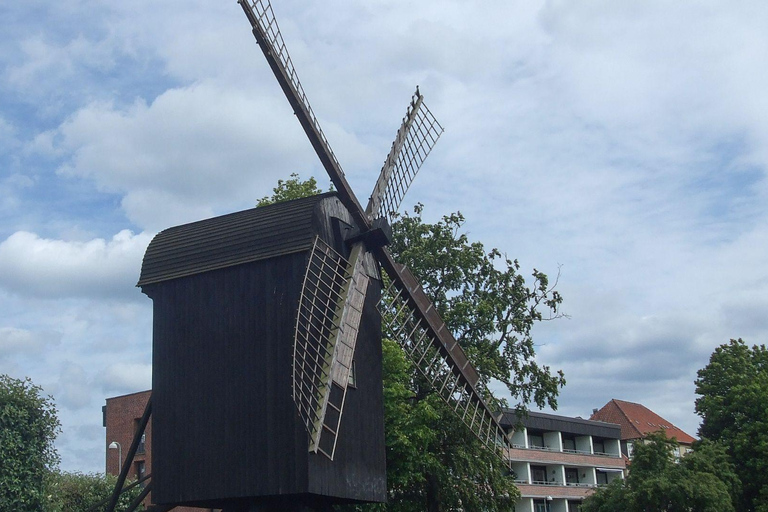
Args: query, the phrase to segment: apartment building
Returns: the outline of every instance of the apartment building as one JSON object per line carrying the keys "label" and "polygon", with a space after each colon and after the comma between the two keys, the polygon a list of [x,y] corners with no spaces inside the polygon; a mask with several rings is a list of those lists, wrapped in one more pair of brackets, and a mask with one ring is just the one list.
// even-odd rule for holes
{"label": "apartment building", "polygon": [[502,424],[511,435],[513,447],[509,452],[514,479],[523,497],[516,505],[516,512],[577,512],[584,498],[593,492],[596,487],[607,484],[617,478],[623,478],[627,460],[621,454],[621,427],[615,424],[529,411],[527,416],[519,418],[512,409],[503,413]]}

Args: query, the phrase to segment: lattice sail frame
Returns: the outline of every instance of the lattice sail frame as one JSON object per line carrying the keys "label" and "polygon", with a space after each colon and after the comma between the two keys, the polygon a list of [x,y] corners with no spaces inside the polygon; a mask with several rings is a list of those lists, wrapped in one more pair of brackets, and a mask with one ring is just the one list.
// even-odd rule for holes
{"label": "lattice sail frame", "polygon": [[294,339],[293,378],[293,399],[310,436],[310,451],[316,451],[322,426],[322,417],[327,405],[334,352],[333,343],[339,320],[336,316],[337,305],[341,298],[342,291],[349,277],[346,273],[347,261],[320,238],[316,238],[311,251],[304,278],[297,316]]}
{"label": "lattice sail frame", "polygon": [[352,369],[354,354],[368,286],[370,280],[363,265],[364,251],[363,244],[358,242],[352,249],[347,271],[351,271],[351,276],[342,292],[343,303],[338,303],[342,310],[340,316],[339,328],[335,336],[333,362],[331,368],[331,379],[326,410],[322,417],[322,427],[317,444],[317,450],[333,460],[337,442],[349,380]]}
{"label": "lattice sail frame", "polygon": [[331,158],[336,169],[343,174],[343,171],[323,132],[301,84],[281,33],[271,5],[269,0],[237,0],[241,5],[249,9],[252,16],[248,16],[254,29],[259,30],[270,46],[270,51],[282,67],[281,71],[290,83],[294,94],[302,105],[310,121],[321,140],[326,154]]}
{"label": "lattice sail frame", "polygon": [[[382,316],[383,336],[397,341],[405,353],[436,392],[483,444],[490,449],[498,451],[512,448],[511,441],[499,423],[499,419],[488,408],[472,385],[463,377],[461,372],[439,351],[441,343],[424,321],[414,314],[412,307],[402,292],[391,281],[382,296],[378,306]],[[501,452],[502,460],[509,464],[508,458]]]}
{"label": "lattice sail frame", "polygon": [[309,451],[321,453],[333,460],[356,344],[369,279],[363,264],[365,253],[362,243],[355,244],[351,252],[349,262],[320,238],[316,237],[309,257],[298,308],[294,339],[293,380],[293,399],[310,436]]}
{"label": "lattice sail frame", "polygon": [[371,219],[385,217],[391,221],[394,213],[396,213],[405,195],[422,164],[429,154],[444,130],[423,101],[423,97],[417,88],[390,150],[370,198],[366,211]]}

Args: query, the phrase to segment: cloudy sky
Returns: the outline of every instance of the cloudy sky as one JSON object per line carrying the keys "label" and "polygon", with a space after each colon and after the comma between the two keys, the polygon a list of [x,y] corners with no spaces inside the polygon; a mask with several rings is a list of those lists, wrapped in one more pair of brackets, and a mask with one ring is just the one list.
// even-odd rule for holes
{"label": "cloudy sky", "polygon": [[[525,271],[561,272],[559,287],[570,319],[542,324],[535,332],[540,362],[564,370],[568,382],[560,397],[560,413],[585,416],[612,398],[641,402],[693,435],[698,427],[693,380],[715,347],[733,337],[764,343],[768,329],[768,208],[766,178],[768,163],[768,5],[763,2],[463,1],[323,1],[275,0],[274,8],[306,92],[353,187],[364,197],[372,186],[416,83],[446,130],[405,201],[425,203],[428,221],[460,209],[471,237],[519,259]],[[105,398],[151,387],[151,301],[135,287],[144,250],[154,234],[165,227],[250,207],[292,172],[327,180],[254,40],[238,3],[188,0],[114,2],[30,0],[0,4],[0,373],[30,377],[55,397],[64,430],[57,442],[64,470],[103,471],[105,442],[100,412]]]}

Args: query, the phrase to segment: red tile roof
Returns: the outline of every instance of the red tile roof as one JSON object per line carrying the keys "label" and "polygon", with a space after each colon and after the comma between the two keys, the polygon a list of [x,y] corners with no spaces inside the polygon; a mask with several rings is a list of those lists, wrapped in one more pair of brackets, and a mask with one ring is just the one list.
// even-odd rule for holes
{"label": "red tile roof", "polygon": [[621,440],[629,440],[642,438],[651,432],[663,431],[669,439],[674,438],[681,444],[691,445],[696,439],[641,404],[613,399],[591,416],[589,419],[619,424],[621,428]]}

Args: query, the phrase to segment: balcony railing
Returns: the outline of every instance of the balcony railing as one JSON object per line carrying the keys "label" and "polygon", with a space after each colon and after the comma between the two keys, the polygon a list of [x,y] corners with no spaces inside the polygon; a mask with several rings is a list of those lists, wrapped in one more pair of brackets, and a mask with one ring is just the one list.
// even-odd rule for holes
{"label": "balcony railing", "polygon": [[565,453],[569,453],[587,455],[592,455],[592,453],[588,451],[584,450],[570,449],[564,448],[562,451]]}
{"label": "balcony railing", "polygon": [[563,484],[562,482],[550,481],[538,481],[534,480],[533,482],[532,480],[532,485],[538,485],[557,486],[562,486]]}
{"label": "balcony railing", "polygon": [[602,457],[621,458],[621,454],[601,452],[595,452],[591,453],[588,451],[582,450],[566,449],[558,450],[558,449],[545,446],[531,445],[527,447],[517,444],[512,444],[512,447],[516,449],[540,451],[543,451],[555,453],[567,453],[581,455],[590,455]]}
{"label": "balcony railing", "polygon": [[547,451],[558,452],[559,450],[545,446],[542,446],[532,445],[528,447],[530,448],[528,449],[534,450]]}
{"label": "balcony railing", "polygon": [[571,482],[544,481],[539,481],[535,480],[529,483],[529,482],[523,479],[518,479],[514,481],[517,484],[531,485],[552,486],[578,487],[583,488],[593,488],[603,486],[608,484],[581,483]]}

